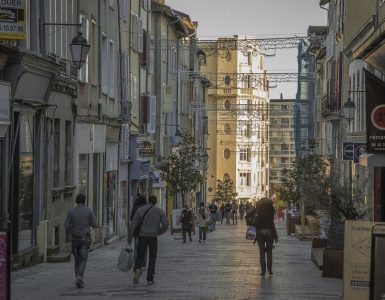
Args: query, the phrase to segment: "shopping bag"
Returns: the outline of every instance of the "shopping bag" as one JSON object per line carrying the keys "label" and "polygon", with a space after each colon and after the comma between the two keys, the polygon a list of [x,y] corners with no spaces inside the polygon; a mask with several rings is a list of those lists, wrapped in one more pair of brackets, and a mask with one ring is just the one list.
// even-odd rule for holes
{"label": "shopping bag", "polygon": [[255,227],[251,226],[248,226],[247,228],[246,235],[246,239],[249,240],[254,240],[254,239],[256,235],[256,231]]}
{"label": "shopping bag", "polygon": [[133,250],[127,247],[122,249],[118,258],[118,260],[117,267],[120,271],[125,272],[129,271],[133,266],[134,261],[134,257]]}
{"label": "shopping bag", "polygon": [[214,231],[215,231],[215,224],[213,222],[209,222],[207,228],[207,232],[210,233]]}

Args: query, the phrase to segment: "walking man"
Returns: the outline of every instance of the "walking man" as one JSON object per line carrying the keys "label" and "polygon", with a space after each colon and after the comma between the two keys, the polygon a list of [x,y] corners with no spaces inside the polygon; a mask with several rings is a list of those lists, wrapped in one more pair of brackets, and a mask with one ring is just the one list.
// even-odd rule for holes
{"label": "walking man", "polygon": [[211,205],[209,205],[210,219],[210,223],[213,224],[213,229],[215,229],[216,225],[216,215],[218,210],[218,206],[216,205],[214,201],[213,201]]}
{"label": "walking man", "polygon": [[66,229],[69,230],[72,238],[72,252],[74,256],[75,262],[75,272],[76,284],[78,288],[83,288],[84,284],[83,277],[85,269],[88,256],[88,252],[91,241],[90,226],[96,229],[97,225],[96,218],[93,211],[89,208],[85,206],[86,198],[85,194],[78,194],[76,198],[77,207],[71,209],[67,214],[65,225]]}
{"label": "walking man", "polygon": [[148,204],[145,205],[139,208],[135,214],[133,219],[130,223],[127,240],[129,246],[131,244],[134,234],[138,236],[137,255],[134,265],[134,271],[133,284],[138,284],[140,276],[142,272],[141,268],[145,254],[148,246],[149,250],[149,261],[147,273],[147,284],[154,284],[155,267],[157,254],[157,247],[158,243],[157,236],[166,232],[168,228],[168,220],[163,210],[155,206],[157,201],[157,197],[153,195],[148,198]]}
{"label": "walking man", "polygon": [[231,201],[228,201],[224,208],[225,209],[226,223],[226,224],[230,224],[230,219],[232,212],[232,206],[230,202]]}
{"label": "walking man", "polygon": [[245,206],[241,200],[241,202],[239,206],[240,219],[243,220],[243,217],[245,213]]}
{"label": "walking man", "polygon": [[184,205],[184,207],[181,214],[182,231],[183,239],[183,243],[186,243],[186,234],[188,234],[190,242],[192,241],[191,234],[193,223],[193,215],[192,210],[187,206],[189,205]]}
{"label": "walking man", "polygon": [[232,221],[234,225],[234,221],[236,225],[237,223],[237,217],[238,209],[238,205],[235,200],[233,200],[232,205]]}

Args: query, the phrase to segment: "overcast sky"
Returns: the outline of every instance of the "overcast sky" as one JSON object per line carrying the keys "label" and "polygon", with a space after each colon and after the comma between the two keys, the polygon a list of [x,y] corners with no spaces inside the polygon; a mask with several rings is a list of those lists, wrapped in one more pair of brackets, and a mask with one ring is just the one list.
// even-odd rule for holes
{"label": "overcast sky", "polygon": [[[166,4],[175,9],[190,15],[191,19],[199,23],[198,32],[199,39],[213,39],[219,36],[230,36],[235,34],[244,35],[251,35],[259,37],[291,36],[305,34],[309,25],[326,25],[327,21],[326,11],[319,8],[319,0],[166,0]],[[286,72],[291,71],[296,72],[297,67],[296,54],[296,50],[282,50],[277,52],[275,57],[271,58],[266,58],[266,68],[271,71]],[[294,98],[296,91],[296,84],[281,84],[277,88],[271,89],[270,98],[277,98],[282,91],[285,98]]]}

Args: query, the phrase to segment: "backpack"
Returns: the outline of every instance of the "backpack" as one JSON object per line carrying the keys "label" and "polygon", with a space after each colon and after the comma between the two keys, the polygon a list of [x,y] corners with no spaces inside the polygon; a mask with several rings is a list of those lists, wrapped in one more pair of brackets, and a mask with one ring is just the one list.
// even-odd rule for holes
{"label": "backpack", "polygon": [[205,210],[203,207],[199,209],[199,212],[203,220],[207,219],[206,218],[206,215]]}

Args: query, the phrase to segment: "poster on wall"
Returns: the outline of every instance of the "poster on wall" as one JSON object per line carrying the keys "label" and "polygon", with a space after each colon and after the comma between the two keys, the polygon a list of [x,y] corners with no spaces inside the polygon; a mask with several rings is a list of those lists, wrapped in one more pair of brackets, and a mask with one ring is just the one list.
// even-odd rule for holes
{"label": "poster on wall", "polygon": [[385,153],[385,82],[384,82],[371,73],[365,70],[366,92],[366,117],[367,139],[367,153]]}
{"label": "poster on wall", "polygon": [[181,223],[180,218],[182,211],[182,209],[173,209],[172,212],[172,224],[171,231],[172,235],[174,232],[181,232],[182,228],[182,224]]}
{"label": "poster on wall", "polygon": [[371,238],[373,226],[377,224],[385,224],[385,223],[380,223],[365,221],[347,221],[345,223],[344,255],[344,273],[343,277],[344,283],[344,300],[369,300],[370,290],[371,255]]}
{"label": "poster on wall", "polygon": [[25,17],[25,0],[13,0],[11,1],[0,1],[0,40],[2,39],[21,40],[25,39],[26,26]]}

